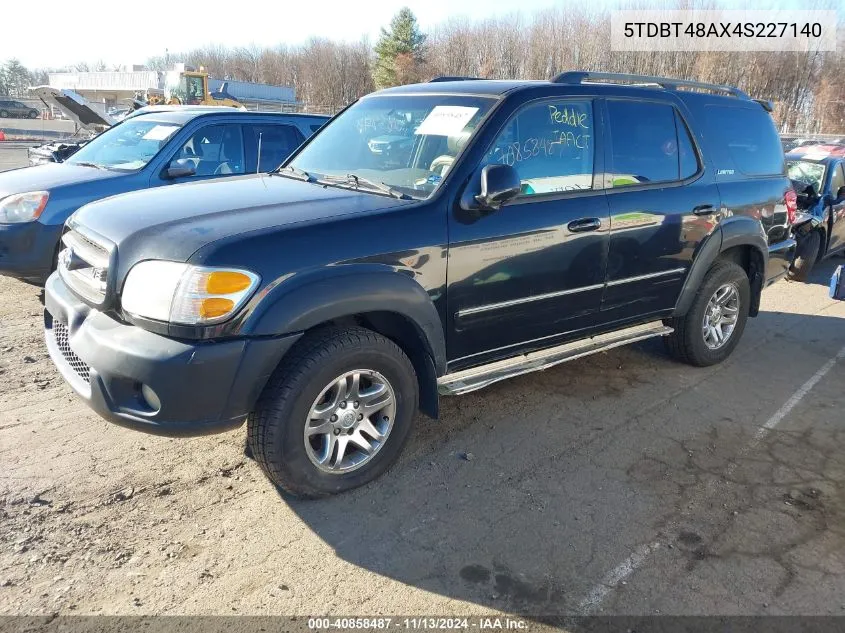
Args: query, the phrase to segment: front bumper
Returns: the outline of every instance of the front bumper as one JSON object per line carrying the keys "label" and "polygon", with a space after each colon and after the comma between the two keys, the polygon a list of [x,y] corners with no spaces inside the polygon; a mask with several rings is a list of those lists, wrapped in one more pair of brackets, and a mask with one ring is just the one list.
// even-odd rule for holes
{"label": "front bumper", "polygon": [[797,244],[795,239],[789,238],[773,244],[770,244],[768,250],[768,262],[767,266],[765,286],[768,286],[785,277],[793,260]]}
{"label": "front bumper", "polygon": [[62,231],[62,225],[46,225],[35,221],[16,224],[0,224],[0,274],[13,277],[34,283],[43,284],[51,272],[56,251]]}
{"label": "front bumper", "polygon": [[45,339],[50,356],[64,378],[95,411],[110,422],[147,433],[169,436],[191,436],[222,432],[242,425],[272,372],[300,335],[266,338],[244,338],[221,341],[190,342],[171,339],[116,320],[91,308],[72,293],[56,273],[47,280],[45,291]]}

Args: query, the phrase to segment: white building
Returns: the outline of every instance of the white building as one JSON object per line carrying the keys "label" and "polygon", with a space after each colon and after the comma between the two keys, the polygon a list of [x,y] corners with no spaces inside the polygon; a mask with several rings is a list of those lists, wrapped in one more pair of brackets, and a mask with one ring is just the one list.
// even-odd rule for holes
{"label": "white building", "polygon": [[[104,111],[112,107],[125,105],[138,93],[163,89],[166,73],[146,70],[139,66],[123,71],[49,73],[49,86],[59,89],[71,89],[93,104],[101,106]],[[227,81],[209,78],[209,92],[218,92],[225,82],[227,92],[244,104],[252,107],[283,105],[292,105],[296,102],[294,89],[290,87],[235,81]]]}

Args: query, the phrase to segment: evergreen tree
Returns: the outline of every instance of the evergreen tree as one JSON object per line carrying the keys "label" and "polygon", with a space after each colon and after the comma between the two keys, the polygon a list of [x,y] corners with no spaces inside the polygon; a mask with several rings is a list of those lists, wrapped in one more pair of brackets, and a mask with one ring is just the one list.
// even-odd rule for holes
{"label": "evergreen tree", "polygon": [[4,88],[4,92],[10,96],[17,97],[23,97],[27,96],[27,90],[31,83],[31,77],[27,68],[23,66],[19,60],[13,58],[6,61],[2,69],[2,83]]}
{"label": "evergreen tree", "polygon": [[382,27],[380,37],[375,47],[376,59],[373,76],[376,87],[381,88],[418,81],[419,70],[424,62],[424,44],[427,36],[420,31],[415,15],[409,8],[404,7],[392,18],[389,30]]}

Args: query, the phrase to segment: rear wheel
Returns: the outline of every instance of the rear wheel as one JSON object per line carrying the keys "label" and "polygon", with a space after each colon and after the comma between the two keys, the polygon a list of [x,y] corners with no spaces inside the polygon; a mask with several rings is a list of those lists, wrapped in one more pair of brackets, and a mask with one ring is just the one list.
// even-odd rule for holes
{"label": "rear wheel", "polygon": [[794,260],[789,270],[789,278],[795,281],[803,282],[807,281],[814,265],[817,261],[821,245],[821,235],[819,231],[814,230],[799,239]]}
{"label": "rear wheel", "polygon": [[248,440],[250,449],[264,471],[275,484],[293,494],[304,497],[321,497],[360,486],[378,477],[397,459],[408,438],[418,400],[417,378],[410,360],[396,344],[375,332],[359,327],[325,329],[306,335],[287,356],[269,381],[248,421]]}
{"label": "rear wheel", "polygon": [[9,118],[9,112],[6,110],[0,110],[0,118]]}
{"label": "rear wheel", "polygon": [[677,359],[695,366],[708,366],[721,362],[730,355],[738,343],[747,321],[750,304],[750,285],[746,272],[736,262],[720,261],[713,265],[705,277],[692,305],[686,315],[667,320],[667,324],[674,328],[674,332],[664,339],[669,353]]}
{"label": "rear wheel", "polygon": [[36,119],[37,118],[39,114],[36,110],[29,111],[28,118],[32,119]]}

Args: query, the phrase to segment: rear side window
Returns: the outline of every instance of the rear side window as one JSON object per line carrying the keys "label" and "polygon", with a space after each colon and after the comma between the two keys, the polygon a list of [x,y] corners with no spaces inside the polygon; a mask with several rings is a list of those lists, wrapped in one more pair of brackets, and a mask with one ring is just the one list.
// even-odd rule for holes
{"label": "rear side window", "polygon": [[607,104],[611,136],[611,153],[610,162],[611,184],[613,188],[663,182],[675,181],[692,176],[698,171],[698,160],[687,128],[671,105],[646,102],[609,100]]}
{"label": "rear side window", "polygon": [[592,102],[579,100],[555,100],[528,106],[517,112],[505,126],[492,145],[483,161],[487,164],[499,163],[514,166],[521,180],[521,195],[525,196],[592,189],[594,146]]}
{"label": "rear side window", "polygon": [[310,127],[312,133],[316,133],[324,124],[311,124]]}
{"label": "rear side window", "polygon": [[293,125],[248,125],[245,131],[253,137],[251,144],[254,148],[259,148],[257,170],[263,172],[275,170],[304,141],[304,137]]}
{"label": "rear side window", "polygon": [[773,122],[769,114],[760,107],[749,108],[722,106],[709,106],[705,109],[709,135],[719,154],[722,158],[717,168],[717,174],[732,168],[748,176],[777,175],[784,173],[784,159],[783,150]]}

